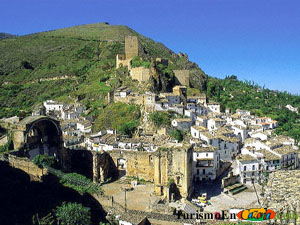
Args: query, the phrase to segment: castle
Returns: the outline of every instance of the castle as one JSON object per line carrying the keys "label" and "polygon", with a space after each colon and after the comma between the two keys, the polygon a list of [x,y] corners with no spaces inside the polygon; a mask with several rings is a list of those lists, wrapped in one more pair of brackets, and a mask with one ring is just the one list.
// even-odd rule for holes
{"label": "castle", "polygon": [[[137,36],[126,36],[125,39],[125,54],[117,54],[116,57],[116,67],[117,69],[122,66],[127,67],[130,72],[132,79],[137,80],[140,82],[147,82],[151,76],[152,75],[153,75],[157,72],[153,66],[149,68],[146,68],[142,66],[137,67],[133,68],[131,64],[132,59],[135,57],[140,55],[139,52],[139,45]],[[184,86],[189,87],[189,84],[190,74],[189,70],[173,70],[175,77],[175,84]],[[166,64],[169,62],[165,59],[157,58],[155,63],[161,63]]]}

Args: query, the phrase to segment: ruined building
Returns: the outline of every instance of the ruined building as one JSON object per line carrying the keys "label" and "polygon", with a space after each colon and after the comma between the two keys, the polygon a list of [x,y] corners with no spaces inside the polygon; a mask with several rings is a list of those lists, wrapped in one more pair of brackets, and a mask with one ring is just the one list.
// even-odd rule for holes
{"label": "ruined building", "polygon": [[125,39],[125,53],[126,59],[129,59],[139,55],[139,53],[138,48],[139,48],[138,44],[138,40],[137,36],[126,36]]}
{"label": "ruined building", "polygon": [[115,164],[121,173],[126,174],[126,176],[132,176],[149,181],[154,183],[154,193],[169,200],[179,199],[180,197],[186,198],[190,196],[193,190],[192,179],[192,146],[189,145],[169,143],[155,152],[124,151],[117,150],[113,150],[109,152]]}
{"label": "ruined building", "polygon": [[175,82],[177,85],[181,85],[184,86],[189,87],[189,81],[190,75],[189,70],[173,70],[176,79]]}
{"label": "ruined building", "polygon": [[123,66],[127,66],[130,71],[131,67],[131,62],[132,58],[139,55],[138,48],[139,48],[137,36],[126,36],[125,39],[125,55],[123,54],[117,54],[116,59],[116,68],[118,68],[122,65]]}

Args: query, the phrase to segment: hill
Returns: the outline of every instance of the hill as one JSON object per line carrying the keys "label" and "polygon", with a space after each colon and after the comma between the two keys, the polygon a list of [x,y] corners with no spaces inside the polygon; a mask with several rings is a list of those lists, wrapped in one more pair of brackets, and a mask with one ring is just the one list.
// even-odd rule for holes
{"label": "hill", "polygon": [[236,76],[232,75],[233,76],[228,76],[224,79],[220,79],[209,77],[207,84],[207,93],[208,97],[220,103],[223,109],[228,108],[233,112],[237,109],[242,109],[251,111],[254,114],[258,116],[267,116],[278,121],[279,128],[276,129],[276,133],[290,136],[296,139],[296,141],[300,141],[300,114],[293,112],[285,107],[289,104],[300,109],[300,96],[291,94],[286,92],[281,92],[268,89],[260,86],[252,81],[239,81]]}
{"label": "hill", "polygon": [[2,39],[13,38],[17,36],[11,34],[3,33],[0,32],[0,40]]}
{"label": "hill", "polygon": [[[174,68],[191,69],[191,83],[195,88],[205,90],[207,76],[196,64],[189,61],[187,57],[182,57],[176,54],[162,44],[154,41],[144,36],[125,26],[114,26],[104,23],[97,23],[44,32],[18,37],[11,39],[5,39],[0,41],[0,81],[1,87],[0,108],[0,117],[13,115],[21,110],[30,111],[32,106],[49,98],[67,101],[78,99],[84,103],[93,112],[101,105],[105,104],[104,97],[111,90],[123,84],[137,88],[132,83],[128,76],[124,75],[124,71],[116,71],[115,66],[116,53],[124,53],[124,42],[125,36],[134,35],[138,37],[139,43],[143,57],[149,59],[159,57],[165,58],[170,61]],[[118,73],[117,77],[114,75]]]}
{"label": "hill", "polygon": [[[102,114],[108,113],[112,110],[116,110],[118,106],[107,107],[106,97],[108,92],[122,85],[130,87],[134,90],[141,92],[145,88],[130,79],[127,71],[123,69],[115,70],[116,60],[116,54],[124,53],[124,40],[127,35],[134,35],[138,37],[140,51],[143,58],[149,61],[158,57],[168,59],[171,65],[162,72],[162,81],[167,82],[172,82],[169,76],[170,69],[190,69],[190,82],[193,88],[188,89],[188,93],[197,93],[206,91],[209,98],[221,103],[223,110],[228,107],[233,111],[239,108],[248,110],[257,115],[267,115],[279,121],[280,128],[276,132],[290,135],[298,140],[300,139],[300,119],[299,114],[289,111],[285,106],[289,104],[300,108],[300,97],[284,92],[273,91],[262,87],[252,82],[244,82],[237,80],[236,76],[231,76],[224,79],[209,77],[194,63],[189,61],[187,55],[181,53],[177,54],[162,44],[154,41],[140,34],[126,26],[110,25],[106,23],[97,23],[38,33],[7,39],[0,40],[0,85],[1,90],[0,101],[0,118],[16,115],[22,110],[29,114],[33,106],[49,99],[53,99],[66,102],[79,101],[85,105],[90,111],[89,115],[95,118]],[[165,91],[168,85],[158,87],[153,91]],[[101,127],[104,122],[96,124]],[[130,112],[131,109],[123,109]]]}

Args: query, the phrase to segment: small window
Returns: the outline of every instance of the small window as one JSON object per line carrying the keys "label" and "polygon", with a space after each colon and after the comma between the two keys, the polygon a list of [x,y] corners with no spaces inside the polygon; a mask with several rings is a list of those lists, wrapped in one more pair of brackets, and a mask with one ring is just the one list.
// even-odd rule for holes
{"label": "small window", "polygon": [[245,167],[244,165],[244,171],[248,170],[247,169],[246,165]]}
{"label": "small window", "polygon": [[203,169],[203,174],[205,174],[205,169]]}
{"label": "small window", "polygon": [[208,153],[206,153],[206,157],[208,157]]}

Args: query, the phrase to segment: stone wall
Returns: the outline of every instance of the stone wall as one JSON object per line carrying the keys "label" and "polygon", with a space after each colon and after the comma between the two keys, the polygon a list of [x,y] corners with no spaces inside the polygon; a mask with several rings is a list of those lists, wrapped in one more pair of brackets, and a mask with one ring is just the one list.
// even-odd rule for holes
{"label": "stone wall", "polygon": [[192,192],[192,151],[191,146],[185,146],[181,145],[181,146],[175,148],[171,147],[162,151],[150,152],[128,151],[114,150],[109,152],[109,153],[118,168],[118,161],[122,159],[126,160],[126,176],[133,176],[147,181],[154,182],[154,191],[157,195],[161,195],[169,199],[171,192],[169,195],[169,181],[171,180],[175,181],[175,183],[180,193],[183,198],[187,198]]}
{"label": "stone wall", "polygon": [[136,56],[138,56],[138,40],[137,36],[126,36],[125,39],[125,51],[126,59],[130,59]]}
{"label": "stone wall", "polygon": [[150,76],[150,70],[149,68],[139,67],[135,67],[137,68],[133,68],[130,70],[130,74],[133,80],[134,79],[139,81],[140,82],[144,82],[142,81],[147,82],[149,80]]}
{"label": "stone wall", "polygon": [[99,153],[97,152],[93,152],[93,181],[96,182],[105,182],[109,180],[109,179],[113,179],[117,178],[119,174],[118,171],[118,170],[113,160],[110,155],[106,152]]}
{"label": "stone wall", "polygon": [[118,160],[121,159],[125,159],[126,161],[126,176],[134,176],[144,180],[153,182],[154,178],[153,152],[149,152],[127,151],[114,150],[109,152],[116,166],[118,166]]}
{"label": "stone wall", "polygon": [[222,181],[222,188],[225,188],[234,184],[238,183],[240,178],[239,179],[239,175],[233,175],[233,172],[230,172],[228,176],[223,178]]}
{"label": "stone wall", "polygon": [[121,65],[124,67],[126,67],[127,65],[129,71],[131,68],[131,59],[132,58],[126,59],[125,55],[121,54],[117,54],[116,59],[116,66],[117,70]]}
{"label": "stone wall", "polygon": [[5,136],[0,137],[0,146],[1,146],[5,145],[8,141],[8,139],[7,135],[3,135]]}
{"label": "stone wall", "polygon": [[189,197],[193,190],[192,187],[192,151],[191,146],[180,146],[182,147],[171,148],[158,151],[155,155],[154,160],[154,171],[155,176],[154,178],[155,190],[154,190],[156,194],[165,196],[169,200],[171,197],[169,191],[170,184],[174,182],[180,193],[181,197],[185,198]]}
{"label": "stone wall", "polygon": [[4,157],[0,158],[0,160],[5,161],[7,161],[11,167],[19,169],[25,172],[29,175],[31,179],[37,181],[41,181],[42,176],[46,174],[47,174],[47,169],[40,168],[27,158],[19,157],[17,157],[13,155],[8,154]]}
{"label": "stone wall", "polygon": [[144,97],[143,95],[139,95],[133,94],[135,95],[129,95],[123,98],[123,97],[118,96],[114,96],[114,102],[120,102],[124,103],[131,104],[143,105],[144,103]]}
{"label": "stone wall", "polygon": [[175,75],[176,80],[176,84],[185,86],[189,87],[189,79],[190,75],[189,70],[173,70],[173,71]]}
{"label": "stone wall", "polygon": [[25,143],[25,133],[26,132],[17,130],[13,132],[13,139],[14,149],[19,149],[23,147]]}

